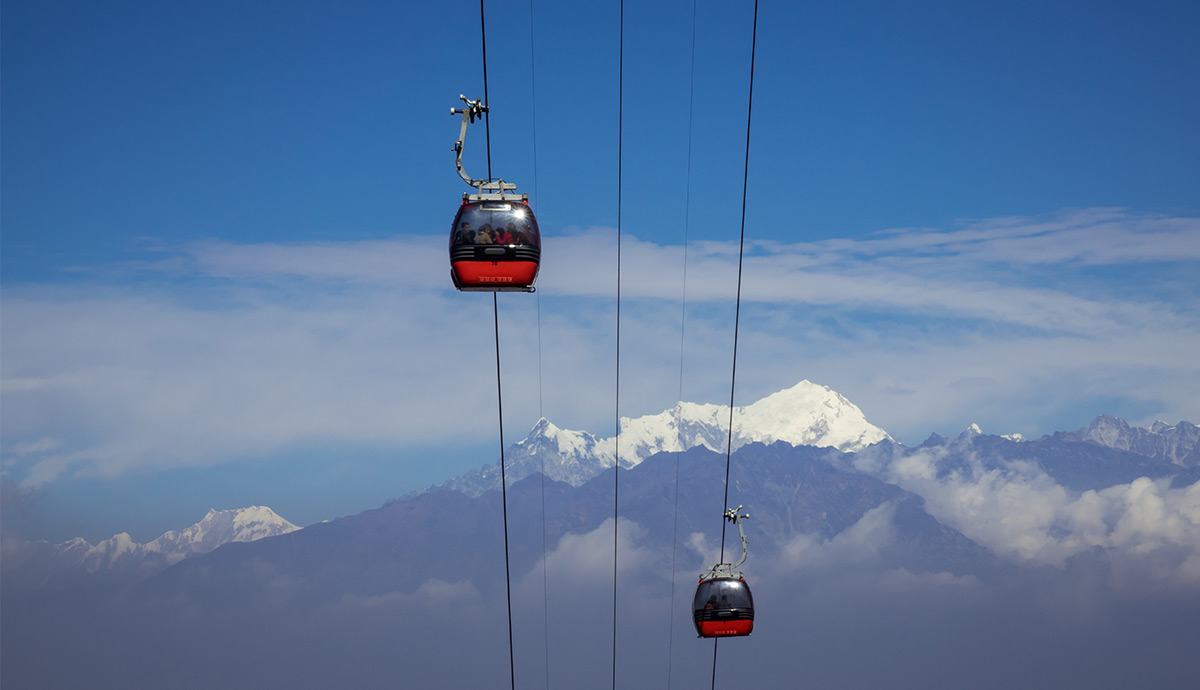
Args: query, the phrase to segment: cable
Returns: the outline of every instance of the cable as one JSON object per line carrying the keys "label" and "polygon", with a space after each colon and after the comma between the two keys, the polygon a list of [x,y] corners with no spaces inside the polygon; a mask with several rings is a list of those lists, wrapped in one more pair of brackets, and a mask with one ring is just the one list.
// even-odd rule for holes
{"label": "cable", "polygon": [[[544,652],[546,687],[550,688],[548,591],[547,554],[548,547],[547,540],[545,494],[546,471],[545,466],[545,454],[541,456],[541,485],[540,489],[541,499],[543,588],[544,638]],[[530,0],[530,38],[531,94],[533,173],[533,210],[536,218],[538,197],[536,103],[536,71],[534,3]],[[537,323],[538,361],[538,387],[539,419],[544,418],[543,399],[542,355],[542,334],[540,301],[541,291],[535,293]]]}
{"label": "cable", "polygon": [[621,248],[623,142],[623,31],[624,1],[620,0],[619,19],[619,67],[618,96],[618,191],[617,226],[617,279],[616,302],[616,386],[615,399],[616,433],[614,440],[614,506],[613,545],[613,624],[612,647],[612,688],[616,689],[617,598],[618,548],[618,505],[620,464],[619,460],[620,418],[620,364]]}
{"label": "cable", "polygon": [[688,153],[687,160],[687,179],[685,195],[685,213],[683,255],[683,280],[681,302],[681,317],[679,389],[676,418],[677,435],[681,451],[676,454],[674,492],[671,581],[669,601],[668,630],[668,664],[667,689],[671,688],[673,665],[673,617],[677,559],[678,511],[680,464],[682,453],[686,450],[681,429],[681,406],[683,398],[684,360],[685,351],[688,241],[690,224],[690,182],[692,155],[692,140],[693,126],[696,29],[697,1],[693,0],[693,16],[689,97]]}
{"label": "cable", "polygon": [[[488,94],[487,63],[486,52],[486,35],[484,5],[484,0],[480,0],[481,35],[482,43],[482,57],[484,88],[484,104],[491,106]],[[484,114],[486,150],[487,152],[488,182],[492,181],[492,172],[490,146],[490,118],[486,110]]]}
{"label": "cable", "polygon": [[715,690],[715,684],[717,661],[717,657],[719,638],[714,638],[713,643],[713,656],[712,679],[711,689]]}
{"label": "cable", "polygon": [[[736,379],[736,368],[740,314],[740,297],[742,284],[746,211],[753,93],[754,65],[756,41],[758,0],[755,0],[748,102],[745,159],[739,252],[737,287],[735,307],[735,321],[731,381],[729,424],[727,446],[727,460],[725,478],[725,490],[723,510],[728,507],[728,499],[734,407],[734,391]],[[723,516],[722,525],[721,562],[724,562],[725,526]]]}
{"label": "cable", "polygon": [[[724,487],[724,500],[722,504],[723,512],[728,506],[734,407],[734,393],[736,381],[736,370],[738,335],[740,319],[740,299],[743,269],[745,225],[747,198],[753,94],[754,68],[756,48],[758,0],[755,0],[752,34],[752,44],[748,98],[745,158],[738,269],[737,289],[735,307],[735,323],[733,353],[731,373],[730,409],[727,445],[727,458]],[[712,687],[715,690],[718,639],[714,639]],[[725,519],[723,515],[720,562],[724,563],[725,533]]]}
{"label": "cable", "polygon": [[[498,302],[497,293],[493,292],[493,305],[495,336],[498,410],[502,505],[505,557],[506,595],[511,689],[515,690],[515,669],[513,637],[508,523],[507,518],[507,489],[505,469],[505,450],[503,438],[503,420],[500,342],[498,320]],[[484,81],[484,103],[489,104],[487,72],[485,15],[484,0],[480,0],[480,11],[483,73]],[[490,118],[485,110],[484,116],[488,169],[488,181],[492,180],[492,173],[490,147]]]}
{"label": "cable", "polygon": [[[534,19],[534,1],[530,0],[530,39],[531,93],[532,139],[533,169],[533,210],[536,218],[538,199],[538,159],[536,113],[536,65]],[[544,418],[543,401],[542,372],[542,348],[541,329],[540,290],[534,294],[537,310],[538,362],[538,388],[539,418]],[[544,476],[544,457],[542,467]]]}
{"label": "cable", "polygon": [[515,668],[513,650],[513,637],[510,570],[505,467],[503,432],[503,419],[499,337],[498,318],[498,304],[497,293],[493,292],[494,319],[495,329],[498,403],[501,457],[500,461],[502,494],[502,506],[505,554],[506,596],[508,615],[508,629],[511,687],[515,690]]}

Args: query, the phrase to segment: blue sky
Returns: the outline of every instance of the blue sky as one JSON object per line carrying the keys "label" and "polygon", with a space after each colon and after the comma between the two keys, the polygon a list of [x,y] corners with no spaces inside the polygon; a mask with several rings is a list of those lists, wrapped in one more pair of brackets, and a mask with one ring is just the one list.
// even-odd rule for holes
{"label": "blue sky", "polygon": [[[352,513],[496,459],[491,299],[450,289],[443,238],[465,187],[452,168],[458,94],[483,95],[477,3],[39,3],[10,0],[3,5],[1,224],[2,472],[35,498],[20,523],[29,537],[101,539],[123,529],[142,541],[198,520],[206,510],[264,503],[300,525]],[[1082,426],[1102,412],[1138,422],[1200,420],[1200,95],[1195,3],[771,3],[760,5],[736,402],[747,403],[806,378],[833,387],[905,444],[977,422],[988,432],[1034,435]],[[626,8],[622,204],[622,415],[657,413],[678,399],[727,403],[744,153],[751,3],[697,3],[692,94],[692,2],[655,2]],[[487,6],[493,173],[529,192],[547,241],[538,295],[501,295],[507,441],[518,441],[541,414],[563,427],[613,432],[618,110],[617,5],[535,2]],[[482,126],[468,134],[467,171],[486,174]],[[686,243],[686,329],[681,334]]]}

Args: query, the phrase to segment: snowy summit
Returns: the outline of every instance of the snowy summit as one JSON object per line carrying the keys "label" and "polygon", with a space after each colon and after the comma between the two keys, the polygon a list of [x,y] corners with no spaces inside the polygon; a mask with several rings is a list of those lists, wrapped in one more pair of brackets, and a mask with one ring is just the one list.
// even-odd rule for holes
{"label": "snowy summit", "polygon": [[138,544],[126,533],[121,533],[94,546],[79,538],[54,546],[60,557],[70,566],[93,572],[115,568],[150,571],[172,565],[190,556],[205,554],[229,542],[247,542],[291,532],[300,528],[281,517],[268,507],[252,506],[242,509],[218,511],[210,509],[202,520],[181,531],[169,531],[145,544]]}
{"label": "snowy summit", "polygon": [[[631,468],[658,452],[678,452],[701,446],[723,453],[728,440],[729,406],[680,402],[671,409],[652,415],[621,419],[619,437],[600,438],[588,432],[562,429],[542,418],[524,439],[507,449],[506,475],[510,484],[545,468],[546,477],[577,486],[616,464],[619,449],[621,468]],[[804,380],[789,388],[775,393],[749,405],[733,408],[732,451],[754,442],[830,447],[850,453],[891,438],[885,431],[869,423],[858,407],[832,389]],[[474,495],[499,487],[499,464],[491,464],[438,486]]]}

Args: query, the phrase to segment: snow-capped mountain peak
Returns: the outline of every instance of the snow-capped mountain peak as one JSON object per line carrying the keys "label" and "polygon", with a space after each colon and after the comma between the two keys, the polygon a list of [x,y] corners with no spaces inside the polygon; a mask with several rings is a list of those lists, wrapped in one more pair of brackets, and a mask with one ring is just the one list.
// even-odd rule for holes
{"label": "snow-capped mountain peak", "polygon": [[842,395],[825,386],[803,380],[792,387],[772,394],[735,412],[734,432],[745,440],[734,447],[755,441],[767,443],[785,441],[794,445],[808,445],[833,447],[843,451],[855,451],[877,442],[892,438],[884,431],[869,423],[859,408]]}
{"label": "snow-capped mountain peak", "polygon": [[[750,405],[734,407],[732,417],[732,450],[753,442],[771,443],[782,440],[791,444],[834,447],[840,450],[857,450],[890,437],[887,433],[866,421],[860,409],[844,397],[827,387],[804,380],[792,387],[772,394]],[[671,409],[657,414],[622,420],[619,447],[623,466],[633,466],[657,452],[684,450],[701,445],[722,453],[729,443],[730,408],[724,405],[679,402]],[[615,439],[603,439],[607,444]]]}
{"label": "snow-capped mountain peak", "polygon": [[598,443],[598,439],[588,432],[565,430],[557,427],[543,416],[524,439],[516,444],[515,448],[523,449],[530,453],[535,453],[539,451],[550,451],[569,456],[574,456],[593,452]]}
{"label": "snow-capped mountain peak", "polygon": [[207,553],[228,542],[246,542],[296,531],[298,527],[278,515],[268,507],[252,506],[247,508],[221,511],[210,509],[202,520],[181,531],[169,531],[144,545],[134,542],[128,533],[122,532],[93,546],[84,540],[76,538],[57,545],[54,550],[70,565],[92,572],[120,567],[133,570],[154,571],[173,564],[189,556]]}
{"label": "snow-capped mountain peak", "polygon": [[191,555],[206,553],[226,543],[233,542],[246,542],[293,531],[299,528],[281,517],[268,507],[260,506],[251,506],[243,509],[218,511],[211,509],[201,521],[179,532],[169,531],[145,545],[147,551],[165,554],[169,564]]}

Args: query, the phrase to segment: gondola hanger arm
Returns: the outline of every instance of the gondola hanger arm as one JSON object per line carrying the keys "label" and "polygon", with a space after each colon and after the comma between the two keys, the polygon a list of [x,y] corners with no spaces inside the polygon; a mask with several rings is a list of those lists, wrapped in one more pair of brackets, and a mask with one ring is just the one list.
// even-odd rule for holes
{"label": "gondola hanger arm", "polygon": [[485,180],[477,180],[472,178],[465,172],[462,162],[462,157],[468,125],[473,123],[476,118],[482,118],[488,111],[488,106],[481,103],[482,99],[471,100],[461,93],[459,97],[467,106],[462,108],[451,108],[451,115],[462,114],[462,121],[459,136],[453,146],[456,156],[456,169],[461,178],[468,184],[481,192],[486,182]]}
{"label": "gondola hanger arm", "polygon": [[724,517],[728,520],[732,521],[738,528],[742,549],[742,555],[740,559],[730,567],[736,570],[746,560],[748,551],[747,546],[748,541],[745,536],[743,528],[740,521],[750,517],[749,513],[739,515],[739,511],[744,507],[740,505],[735,509],[727,509]]}
{"label": "gondola hanger arm", "polygon": [[744,506],[740,505],[736,508],[727,509],[723,515],[724,519],[732,521],[738,528],[742,551],[741,557],[736,563],[730,564],[722,562],[715,565],[706,572],[700,575],[701,580],[722,576],[729,577],[740,576],[740,573],[734,573],[745,561],[748,553],[747,541],[741,521],[750,517],[748,513],[739,513]]}
{"label": "gondola hanger arm", "polygon": [[494,200],[525,199],[525,195],[519,195],[514,192],[517,185],[505,182],[503,179],[491,180],[474,179],[467,174],[463,166],[462,159],[468,125],[489,112],[489,107],[482,103],[482,99],[472,100],[460,94],[459,98],[467,105],[462,108],[451,108],[451,115],[462,114],[462,122],[459,136],[452,148],[456,155],[455,163],[458,174],[465,182],[476,190],[476,194],[469,196],[473,200]]}

